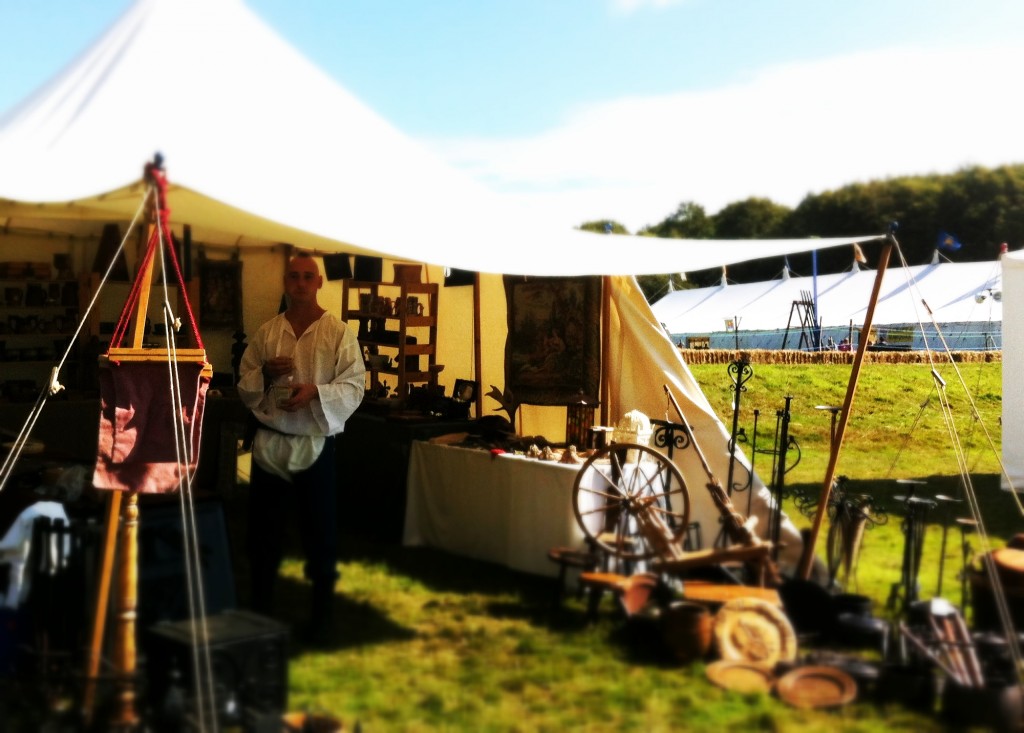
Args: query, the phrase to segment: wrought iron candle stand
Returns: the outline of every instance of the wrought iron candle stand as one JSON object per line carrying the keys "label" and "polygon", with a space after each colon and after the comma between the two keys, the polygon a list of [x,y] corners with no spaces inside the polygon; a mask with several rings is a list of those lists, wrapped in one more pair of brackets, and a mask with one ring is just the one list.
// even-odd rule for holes
{"label": "wrought iron candle stand", "polygon": [[[730,363],[727,370],[732,382],[731,388],[734,393],[732,429],[729,443],[730,459],[726,486],[728,494],[731,496],[734,490],[743,491],[749,488],[752,482],[752,472],[748,472],[746,480],[743,485],[736,485],[734,481],[736,458],[736,450],[737,442],[746,442],[746,433],[738,424],[739,420],[741,396],[746,390],[746,384],[755,374],[746,357],[740,357],[739,359]],[[748,515],[750,510],[750,502],[748,497]]]}
{"label": "wrought iron candle stand", "polygon": [[926,483],[918,480],[906,480],[898,482],[907,484],[911,487],[907,495],[893,497],[904,502],[904,518],[901,527],[904,537],[904,545],[900,581],[892,585],[887,605],[889,609],[896,609],[899,603],[901,611],[906,611],[919,598],[919,587],[918,580],[928,513],[937,504],[936,500],[914,496],[915,485]]}
{"label": "wrought iron candle stand", "polygon": [[[773,457],[771,490],[773,502],[769,525],[769,537],[773,544],[773,559],[778,559],[782,514],[782,505],[785,498],[796,495],[794,491],[787,492],[785,484],[785,475],[799,464],[802,454],[798,441],[789,432],[792,396],[786,395],[784,409],[776,411],[776,422],[775,441],[771,451],[764,451]],[[795,451],[796,459],[790,464],[788,460],[790,451]]]}
{"label": "wrought iron candle stand", "polygon": [[[686,427],[681,424],[659,419],[651,419],[652,431],[652,441],[654,446],[665,450],[669,460],[674,461],[673,455],[676,450],[684,450],[691,445],[691,439]],[[703,550],[700,522],[690,522],[687,527],[683,545],[683,549],[687,551]],[[670,492],[666,491],[665,495],[666,507],[668,511],[672,511]]]}
{"label": "wrought iron candle stand", "polygon": [[[774,443],[770,449],[762,449],[757,446],[759,410],[754,409],[753,435],[751,446],[750,468],[746,472],[746,479],[741,483],[735,479],[735,469],[739,465],[736,452],[738,442],[747,442],[746,430],[738,425],[742,394],[747,391],[747,385],[754,373],[747,358],[741,357],[728,365],[728,370],[734,394],[732,430],[729,443],[730,455],[727,489],[729,494],[747,492],[747,516],[752,512],[754,463],[758,454],[772,456],[771,480],[769,487],[773,500],[767,535],[773,544],[773,560],[778,558],[783,500],[787,497],[785,486],[785,474],[797,466],[800,460],[800,449],[798,441],[789,434],[790,408],[792,397],[787,397],[785,409],[778,411]],[[724,531],[720,531],[715,542],[716,548],[724,545],[726,538]],[[796,451],[796,460],[789,464],[789,451]]]}

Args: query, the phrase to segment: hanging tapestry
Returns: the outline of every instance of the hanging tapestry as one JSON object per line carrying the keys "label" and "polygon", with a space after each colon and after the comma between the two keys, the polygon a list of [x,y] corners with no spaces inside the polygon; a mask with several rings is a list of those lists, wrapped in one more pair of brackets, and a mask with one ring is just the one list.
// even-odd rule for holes
{"label": "hanging tapestry", "polygon": [[505,386],[518,404],[550,405],[567,405],[579,402],[580,395],[597,395],[600,387],[600,321],[601,281],[599,277],[520,277],[506,276],[504,280],[507,301],[508,331],[505,352]]}
{"label": "hanging tapestry", "polygon": [[233,331],[243,330],[242,307],[242,262],[237,260],[212,260],[202,259],[200,263],[200,302],[199,317],[201,327],[213,329],[229,329]]}

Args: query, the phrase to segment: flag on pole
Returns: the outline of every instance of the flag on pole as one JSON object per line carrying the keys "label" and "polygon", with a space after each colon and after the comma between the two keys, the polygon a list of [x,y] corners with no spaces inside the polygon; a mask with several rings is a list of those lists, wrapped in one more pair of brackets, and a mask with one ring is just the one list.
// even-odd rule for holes
{"label": "flag on pole", "polygon": [[937,245],[939,249],[949,252],[954,252],[961,249],[962,245],[956,238],[955,236],[944,231],[940,231],[938,236]]}

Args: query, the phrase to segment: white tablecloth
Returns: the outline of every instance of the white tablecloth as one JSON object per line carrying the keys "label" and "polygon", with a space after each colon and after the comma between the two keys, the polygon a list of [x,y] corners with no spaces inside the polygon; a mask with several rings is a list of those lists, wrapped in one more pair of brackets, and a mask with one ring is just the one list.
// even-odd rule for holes
{"label": "white tablecloth", "polygon": [[426,545],[468,557],[498,563],[523,572],[551,576],[557,574],[558,567],[547,558],[548,549],[557,546],[582,546],[584,537],[573,514],[572,489],[579,467],[510,456],[491,456],[487,451],[413,442],[409,465],[404,541],[405,545]]}
{"label": "white tablecloth", "polygon": [[[580,467],[505,455],[493,457],[487,452],[416,441],[412,445],[407,482],[407,504],[404,529],[404,544],[431,546],[464,556],[497,563],[520,571],[547,576],[556,575],[559,567],[546,558],[549,549],[556,546],[583,547],[584,535],[575,519],[571,492]],[[690,487],[690,522],[698,521],[703,528],[705,543],[710,544],[720,516],[704,487]],[[802,547],[799,532],[786,516],[782,528],[785,545],[781,560],[794,568]],[[754,508],[759,520],[768,516],[767,489],[755,496]],[[604,489],[607,484],[596,471],[584,479],[583,486]],[[736,501],[738,509],[745,509],[746,498],[741,495]],[[588,516],[599,523],[604,515],[592,514]],[[593,503],[601,502],[597,494],[588,495]],[[758,530],[767,527],[767,521],[758,521]]]}

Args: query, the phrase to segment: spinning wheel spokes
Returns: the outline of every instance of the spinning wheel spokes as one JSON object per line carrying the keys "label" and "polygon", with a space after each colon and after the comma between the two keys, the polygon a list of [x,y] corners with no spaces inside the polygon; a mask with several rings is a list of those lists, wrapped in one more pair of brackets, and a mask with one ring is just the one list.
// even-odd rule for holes
{"label": "spinning wheel spokes", "polygon": [[608,553],[623,559],[646,559],[662,553],[665,544],[680,544],[687,528],[689,516],[689,501],[687,489],[678,468],[664,455],[646,446],[629,443],[617,443],[594,454],[585,462],[575,480],[573,492],[574,513],[583,533]]}

